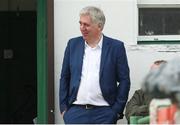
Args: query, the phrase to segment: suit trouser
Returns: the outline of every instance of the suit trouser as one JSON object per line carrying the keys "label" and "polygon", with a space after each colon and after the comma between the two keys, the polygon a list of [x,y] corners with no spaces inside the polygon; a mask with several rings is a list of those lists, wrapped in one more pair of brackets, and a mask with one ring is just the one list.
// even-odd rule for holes
{"label": "suit trouser", "polygon": [[78,105],[74,105],[70,107],[65,113],[63,118],[66,125],[67,124],[116,124],[117,120],[117,114],[113,111],[111,107],[107,106],[99,106],[88,109],[87,109],[84,107]]}

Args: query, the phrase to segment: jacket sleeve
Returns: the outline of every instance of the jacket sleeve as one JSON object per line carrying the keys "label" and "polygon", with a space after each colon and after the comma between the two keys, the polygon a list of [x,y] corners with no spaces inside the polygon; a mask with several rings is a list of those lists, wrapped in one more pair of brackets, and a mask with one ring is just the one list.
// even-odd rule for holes
{"label": "jacket sleeve", "polygon": [[148,115],[149,111],[148,105],[144,102],[147,100],[144,99],[144,95],[142,91],[140,90],[136,90],[134,94],[130,100],[128,102],[126,106],[126,109],[125,114],[126,118],[129,122],[130,118],[130,116],[144,116]]}
{"label": "jacket sleeve", "polygon": [[[118,86],[117,93],[116,101],[112,107],[112,109],[113,109],[118,113],[116,114],[123,115],[123,113],[128,97],[130,88],[130,84],[129,69],[126,53],[125,48],[123,43],[118,46],[116,46],[117,51],[118,55],[117,53],[116,73],[117,76],[116,77],[118,82],[119,82]],[[121,118],[123,117],[121,116],[120,116]]]}
{"label": "jacket sleeve", "polygon": [[63,62],[61,73],[60,83],[59,94],[59,100],[61,114],[64,111],[68,108],[68,95],[69,91],[70,77],[70,63],[69,65],[70,57],[70,44],[68,41],[68,44],[65,50]]}

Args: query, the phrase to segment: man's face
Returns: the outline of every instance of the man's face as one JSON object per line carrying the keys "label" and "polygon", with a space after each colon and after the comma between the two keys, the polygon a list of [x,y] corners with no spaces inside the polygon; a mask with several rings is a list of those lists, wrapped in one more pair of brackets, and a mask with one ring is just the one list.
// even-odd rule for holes
{"label": "man's face", "polygon": [[90,42],[97,39],[98,38],[101,31],[101,29],[99,25],[92,22],[91,18],[89,17],[91,16],[85,15],[81,16],[80,17],[80,22],[79,20],[80,26],[80,30],[85,41],[86,40],[88,42]]}

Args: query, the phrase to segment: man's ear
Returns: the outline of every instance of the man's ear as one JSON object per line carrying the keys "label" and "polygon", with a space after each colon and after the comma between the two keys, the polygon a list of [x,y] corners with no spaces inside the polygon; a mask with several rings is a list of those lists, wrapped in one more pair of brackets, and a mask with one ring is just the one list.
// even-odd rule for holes
{"label": "man's ear", "polygon": [[102,24],[98,24],[98,28],[102,31]]}

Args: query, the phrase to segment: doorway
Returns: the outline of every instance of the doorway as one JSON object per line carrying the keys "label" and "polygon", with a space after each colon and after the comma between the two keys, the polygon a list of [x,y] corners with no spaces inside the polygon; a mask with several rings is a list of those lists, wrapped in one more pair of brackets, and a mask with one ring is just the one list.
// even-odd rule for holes
{"label": "doorway", "polygon": [[[0,49],[0,84],[1,82],[0,93],[1,91],[0,97],[1,101],[0,106],[0,123],[16,123],[14,124],[23,123],[33,123],[33,119],[37,116],[37,51],[37,45],[36,47],[37,41],[37,31],[36,27],[37,23],[37,17],[35,7],[29,8],[26,9],[27,4],[31,5],[35,5],[36,2],[33,0],[26,0],[20,3],[19,0],[1,0],[0,5],[4,7],[0,12],[0,32],[1,36]],[[35,3],[28,4],[33,1]]]}

